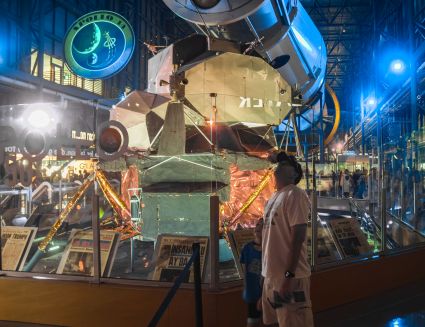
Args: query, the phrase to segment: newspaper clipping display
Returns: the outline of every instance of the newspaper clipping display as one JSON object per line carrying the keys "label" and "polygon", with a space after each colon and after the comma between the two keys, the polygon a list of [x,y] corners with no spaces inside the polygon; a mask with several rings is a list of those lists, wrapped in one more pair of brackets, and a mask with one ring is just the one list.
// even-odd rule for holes
{"label": "newspaper clipping display", "polygon": [[[93,240],[93,230],[82,231],[84,230],[73,229],[67,246],[64,252],[57,271],[58,274],[64,274],[90,276],[94,276]],[[105,277],[109,276],[112,268],[113,262],[119,241],[119,233],[112,231],[100,231],[100,245],[101,253],[100,257],[101,263],[101,276]]]}
{"label": "newspaper clipping display", "polygon": [[[155,249],[156,265],[151,279],[161,281],[174,282],[182,271],[192,255],[192,244],[196,242],[200,243],[200,255],[201,275],[203,275],[206,259],[208,243],[208,237],[187,236],[165,235],[159,235]],[[193,273],[193,264],[185,281],[183,282],[193,282],[194,278]]]}
{"label": "newspaper clipping display", "polygon": [[366,254],[371,252],[371,248],[368,243],[366,237],[362,231],[359,222],[355,219],[351,218],[340,218],[329,221],[331,226],[334,234],[345,256],[356,256]]}
{"label": "newspaper clipping display", "polygon": [[22,270],[24,266],[29,251],[37,230],[37,228],[33,227],[2,226],[1,229],[1,261],[2,265],[1,269],[11,271]]}
{"label": "newspaper clipping display", "polygon": [[[337,249],[332,239],[331,231],[328,231],[328,229],[320,225],[317,230],[317,257],[316,259],[319,264],[331,262],[341,259]],[[311,226],[307,230],[307,245],[308,257],[311,261]]]}

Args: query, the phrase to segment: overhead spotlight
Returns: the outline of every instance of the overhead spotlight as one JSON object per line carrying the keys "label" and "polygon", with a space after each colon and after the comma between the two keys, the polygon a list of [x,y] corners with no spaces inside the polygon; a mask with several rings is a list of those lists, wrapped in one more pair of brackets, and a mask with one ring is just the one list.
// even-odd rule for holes
{"label": "overhead spotlight", "polygon": [[376,105],[376,99],[374,98],[372,98],[368,100],[367,103],[367,104],[371,106]]}
{"label": "overhead spotlight", "polygon": [[398,59],[391,61],[390,68],[391,72],[395,73],[396,74],[402,74],[406,70],[406,66],[404,62],[402,60]]}
{"label": "overhead spotlight", "polygon": [[371,110],[375,109],[377,106],[377,99],[373,96],[371,96],[366,99],[366,107]]}
{"label": "overhead spotlight", "polygon": [[27,117],[27,121],[29,125],[33,128],[38,129],[46,128],[49,124],[50,122],[50,118],[49,114],[45,111],[40,109],[35,109],[37,110],[30,111]]}

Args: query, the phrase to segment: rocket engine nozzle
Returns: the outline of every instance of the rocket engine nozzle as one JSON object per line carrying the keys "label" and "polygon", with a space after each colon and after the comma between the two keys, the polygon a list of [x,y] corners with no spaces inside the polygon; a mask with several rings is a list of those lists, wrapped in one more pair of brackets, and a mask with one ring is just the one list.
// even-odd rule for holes
{"label": "rocket engine nozzle", "polygon": [[210,9],[216,6],[220,1],[221,0],[192,0],[193,4],[198,7],[202,9]]}

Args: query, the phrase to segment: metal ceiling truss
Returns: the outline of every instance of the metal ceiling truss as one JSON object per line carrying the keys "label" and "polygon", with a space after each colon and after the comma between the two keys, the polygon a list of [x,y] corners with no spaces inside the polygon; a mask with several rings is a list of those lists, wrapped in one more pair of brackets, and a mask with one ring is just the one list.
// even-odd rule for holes
{"label": "metal ceiling truss", "polygon": [[340,97],[351,84],[352,78],[358,68],[360,55],[366,46],[365,41],[365,35],[372,35],[367,33],[372,27],[370,22],[367,18],[370,14],[371,5],[369,0],[316,0],[304,4],[313,20],[323,35],[327,48],[328,55],[327,76],[327,81]]}

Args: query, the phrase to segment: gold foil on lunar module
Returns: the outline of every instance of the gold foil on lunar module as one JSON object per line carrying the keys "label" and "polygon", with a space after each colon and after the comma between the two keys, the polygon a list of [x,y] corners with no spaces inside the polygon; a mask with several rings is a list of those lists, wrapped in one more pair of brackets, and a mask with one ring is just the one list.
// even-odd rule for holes
{"label": "gold foil on lunar module", "polygon": [[266,203],[274,191],[273,168],[253,171],[239,170],[236,165],[232,165],[230,183],[231,188],[230,195],[230,200],[221,204],[220,214],[222,222],[228,228],[235,227],[236,222],[246,227],[255,225],[256,221],[263,216],[263,210]]}
{"label": "gold foil on lunar module", "polygon": [[[97,181],[99,186],[108,202],[120,219],[113,219],[112,221],[116,227],[112,229],[121,233],[121,239],[124,240],[140,234],[140,230],[139,232],[131,220],[131,214],[124,202],[108,182],[106,177],[102,171],[96,170],[93,174],[88,177],[73,196],[66,206],[61,212],[58,218],[52,226],[47,235],[40,243],[38,247],[40,251],[45,252],[48,245],[49,244],[71,212],[76,206],[78,202],[95,180]],[[101,225],[105,226],[107,222],[103,222]]]}

